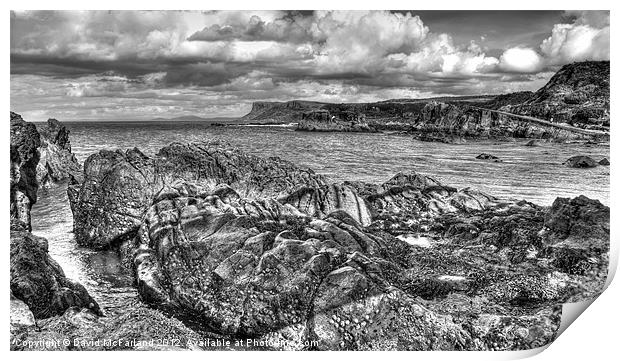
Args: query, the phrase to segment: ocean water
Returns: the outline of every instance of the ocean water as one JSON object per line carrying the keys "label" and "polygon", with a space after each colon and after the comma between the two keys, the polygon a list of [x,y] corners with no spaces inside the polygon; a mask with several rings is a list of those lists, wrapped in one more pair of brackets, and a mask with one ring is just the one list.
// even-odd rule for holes
{"label": "ocean water", "polygon": [[[152,156],[162,147],[172,142],[225,141],[246,151],[261,156],[278,156],[301,166],[309,167],[335,181],[356,180],[379,183],[387,180],[398,172],[414,171],[431,176],[445,184],[459,188],[471,187],[504,199],[524,199],[542,205],[551,205],[555,197],[589,196],[609,206],[610,168],[604,166],[588,169],[572,169],[560,164],[573,155],[587,155],[598,161],[604,157],[609,158],[609,145],[542,143],[534,147],[525,147],[526,140],[469,142],[464,144],[448,144],[417,141],[408,136],[384,134],[324,133],[297,132],[291,127],[243,126],[220,127],[198,122],[113,122],[99,123],[64,123],[71,131],[70,137],[74,153],[82,163],[91,154],[103,149],[124,149],[136,147]],[[58,261],[69,277],[83,284],[108,313],[122,312],[122,305],[129,300],[135,300],[138,296],[132,285],[132,277],[123,270],[115,252],[95,252],[76,246],[72,231],[72,216],[67,197],[65,183],[48,190],[41,190],[38,201],[33,208],[33,233],[48,238],[51,256]],[[481,153],[493,154],[503,160],[497,163],[474,158]]]}

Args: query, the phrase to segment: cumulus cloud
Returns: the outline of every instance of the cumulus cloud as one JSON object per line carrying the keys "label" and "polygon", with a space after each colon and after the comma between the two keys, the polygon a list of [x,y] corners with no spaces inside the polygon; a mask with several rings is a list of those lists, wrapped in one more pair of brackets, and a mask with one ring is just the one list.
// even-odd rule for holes
{"label": "cumulus cloud", "polygon": [[552,30],[551,36],[542,42],[540,46],[541,51],[548,60],[550,64],[563,64],[576,61],[593,60],[609,60],[610,56],[610,39],[609,12],[582,12],[573,23],[567,24],[555,24]]}
{"label": "cumulus cloud", "polygon": [[505,51],[500,58],[500,68],[507,71],[512,72],[532,73],[541,69],[543,64],[543,59],[536,51],[530,48],[522,47],[514,47]]}

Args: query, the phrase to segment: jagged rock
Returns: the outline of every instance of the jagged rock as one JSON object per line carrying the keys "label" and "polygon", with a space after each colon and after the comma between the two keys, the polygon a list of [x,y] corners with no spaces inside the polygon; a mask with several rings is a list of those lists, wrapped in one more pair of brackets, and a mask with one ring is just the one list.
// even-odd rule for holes
{"label": "jagged rock", "polygon": [[24,231],[11,231],[10,240],[10,285],[12,294],[17,298],[26,303],[36,318],[45,318],[61,314],[67,309],[74,306],[88,308],[97,313],[101,312],[98,305],[90,296],[83,286],[66,278],[62,269],[48,254],[48,247],[47,240]]}
{"label": "jagged rock", "polygon": [[37,175],[38,183],[43,187],[48,187],[53,183],[69,178],[72,175],[81,172],[81,167],[71,149],[71,144],[69,138],[69,130],[56,119],[48,119],[46,126],[42,126],[38,129],[41,137],[40,158],[37,168]]}
{"label": "jagged rock", "polygon": [[592,168],[598,166],[597,162],[591,158],[587,156],[575,156],[566,160],[563,164],[567,166],[567,167],[576,168]]}
{"label": "jagged rock", "polygon": [[[92,174],[85,174],[84,183],[74,185],[73,208],[85,199],[94,204],[116,201],[120,210],[126,202],[143,214],[126,228],[117,227],[117,241],[123,241],[123,253],[135,271],[137,286],[142,299],[152,305],[187,317],[223,335],[264,340],[292,340],[298,346],[291,349],[477,349],[520,349],[541,346],[553,340],[560,321],[558,304],[567,300],[578,301],[601,291],[608,257],[603,243],[609,242],[609,209],[586,199],[558,200],[550,210],[527,202],[502,201],[472,189],[455,189],[416,172],[400,173],[381,185],[354,181],[328,186],[323,178],[279,160],[250,157],[236,150],[220,146],[172,144],[154,157],[146,157],[137,151],[100,153],[85,164]],[[404,235],[421,235],[432,240],[429,247],[416,247],[395,237]],[[110,227],[110,216],[99,223],[88,221],[86,230]],[[581,272],[583,261],[600,265],[601,272]],[[133,194],[121,192],[141,177],[144,181]],[[108,189],[99,183],[107,176],[117,178]],[[580,240],[588,233],[598,240]]]}
{"label": "jagged rock", "polygon": [[11,112],[10,117],[11,130],[10,139],[10,156],[11,160],[10,169],[10,210],[11,228],[31,230],[30,213],[30,209],[37,199],[38,184],[36,174],[36,169],[40,155],[38,150],[41,144],[40,137],[34,125],[23,120],[19,114]]}
{"label": "jagged rock", "polygon": [[[367,340],[390,342],[394,340],[407,349],[459,349],[467,344],[467,334],[457,325],[424,309],[405,296],[396,298],[376,273],[381,267],[365,254],[376,254],[386,247],[381,240],[366,233],[344,213],[321,220],[308,218],[288,205],[241,200],[225,203],[216,195],[203,197],[181,197],[163,200],[151,206],[140,232],[140,245],[135,245],[137,273],[141,294],[164,295],[165,299],[152,300],[165,307],[178,307],[201,318],[211,327],[225,334],[257,337],[296,325],[297,330],[305,330],[317,340],[320,348],[357,349],[362,345],[352,343],[348,329],[366,333]],[[419,340],[420,335],[431,332],[438,335],[446,342],[434,344],[430,339]],[[348,316],[333,327],[331,317],[336,314]],[[355,316],[369,325],[362,331],[359,324],[350,323]],[[393,321],[398,313],[402,316],[399,321]],[[374,321],[376,332],[369,329]],[[151,263],[143,268],[144,262]]]}
{"label": "jagged rock", "polygon": [[586,272],[599,273],[604,277],[607,272],[610,241],[609,235],[610,229],[610,209],[599,202],[582,196],[573,199],[563,198],[557,198],[545,218],[543,237],[543,243],[548,247],[548,252],[553,258],[554,265],[565,272],[569,273],[582,274]]}
{"label": "jagged rock", "polygon": [[351,183],[356,186],[359,194],[363,197],[371,212],[373,223],[371,227],[380,229],[396,235],[414,232],[435,227],[437,217],[443,214],[459,212],[468,213],[488,208],[498,204],[498,200],[486,194],[466,188],[459,191],[455,188],[443,185],[432,178],[413,172],[408,173],[399,173],[380,186],[373,186]]}
{"label": "jagged rock", "polygon": [[[385,234],[380,237],[364,229],[345,212],[336,212],[322,220],[309,217],[287,204],[266,200],[249,200],[233,195],[229,189],[219,194],[203,194],[198,196],[170,195],[156,202],[148,211],[133,248],[134,263],[141,295],[152,304],[192,315],[219,332],[236,336],[315,341],[318,349],[487,349],[494,346],[476,340],[490,335],[481,331],[475,334],[445,315],[446,309],[431,310],[421,305],[416,297],[424,296],[428,290],[420,287],[420,275],[432,271],[433,289],[445,289],[438,297],[475,292],[494,296],[495,307],[512,307],[512,302],[550,303],[564,296],[563,283],[553,281],[547,273],[520,279],[519,272],[500,269],[488,278],[458,276],[462,272],[478,272],[476,263],[468,264],[470,257],[456,254],[452,260],[434,259],[452,270],[442,269],[413,253],[411,248]],[[398,175],[382,186],[389,190],[399,185],[417,189],[437,187],[432,179],[414,173]],[[552,340],[559,318],[545,329],[544,342]],[[507,346],[542,342],[540,338],[528,341],[526,335]],[[516,325],[524,322],[521,316],[511,316],[505,325]],[[425,271],[412,271],[418,267],[431,267]],[[454,207],[456,214],[464,215],[458,208]],[[538,327],[531,318],[533,328]]]}
{"label": "jagged rock", "polygon": [[610,165],[610,161],[606,158],[604,158],[597,163],[600,165],[608,166]]}
{"label": "jagged rock", "polygon": [[[193,183],[193,192],[208,191],[223,183],[230,185],[244,197],[256,198],[265,196],[279,198],[288,196],[291,192],[304,187],[321,188],[327,185],[324,178],[310,170],[297,167],[289,162],[274,157],[266,159],[249,155],[227,145],[216,143],[179,144],[175,143],[161,149],[157,156],[149,158],[136,149],[125,151],[101,151],[89,157],[84,164],[84,181],[74,179],[68,191],[74,218],[74,230],[77,242],[95,248],[105,248],[116,240],[122,240],[125,236],[130,237],[138,228],[143,215],[156,197],[162,198],[171,186],[183,180]],[[323,205],[321,210],[331,213],[333,205]]]}
{"label": "jagged rock", "polygon": [[489,160],[491,160],[495,162],[501,162],[501,160],[497,157],[493,155],[485,153],[479,154],[481,155],[476,156],[476,159]]}

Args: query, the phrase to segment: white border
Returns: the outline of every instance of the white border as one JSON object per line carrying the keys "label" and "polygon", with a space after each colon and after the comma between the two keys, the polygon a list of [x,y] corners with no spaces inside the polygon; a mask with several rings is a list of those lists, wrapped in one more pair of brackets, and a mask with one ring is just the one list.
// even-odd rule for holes
{"label": "white border", "polygon": [[[618,354],[618,326],[620,322],[620,289],[616,280],[581,316],[545,351],[541,350],[514,352],[429,352],[412,354],[403,352],[347,353],[334,353],[298,352],[294,354],[282,352],[221,353],[225,351],[184,353],[183,357],[205,359],[214,358],[291,359],[341,358],[348,357],[367,359],[388,358],[418,358],[438,360],[454,359],[463,360],[491,360],[523,358],[538,354],[537,359],[543,360],[602,359],[616,359]],[[274,0],[257,2],[228,0],[224,2],[205,2],[178,0],[166,2],[113,0],[92,2],[58,0],[54,2],[23,0],[18,2],[4,3],[7,8],[4,16],[9,16],[9,9],[223,9],[375,9],[379,7],[387,9],[446,10],[475,10],[490,9],[496,10],[599,9],[611,9],[612,25],[612,58],[617,59],[614,43],[616,25],[618,21],[618,2],[596,0],[582,1],[569,0],[559,1],[522,0],[515,2],[481,1],[477,0],[461,1],[426,1],[422,2],[385,0],[366,4],[349,0],[340,2],[320,0],[301,2]],[[610,282],[617,267],[618,253],[618,229],[613,222],[620,219],[616,205],[618,200],[617,187],[617,167],[614,161],[620,159],[616,140],[618,131],[615,124],[611,130],[612,135],[611,152],[611,191],[610,200],[612,220],[610,266]],[[111,354],[103,352],[82,353],[47,353],[43,355],[37,353],[21,352],[4,356],[25,359],[44,357],[48,359],[82,359],[86,357],[95,359],[147,357],[177,357],[173,354],[136,354],[129,352]],[[8,299],[9,231],[8,222],[0,222],[3,231],[5,276],[2,280],[5,293],[3,310],[9,310]],[[5,115],[10,107],[10,59],[6,52],[3,58],[5,71],[1,74],[5,90],[4,101]],[[615,118],[618,89],[618,82],[612,74],[611,93],[611,118]],[[2,39],[4,52],[10,48],[10,21],[4,21],[3,25],[4,35]],[[578,315],[584,310],[584,305],[572,305],[564,309],[566,314]],[[8,336],[9,315],[7,311],[5,315],[5,353],[9,353]],[[8,204],[9,179],[5,176],[3,180],[5,190],[1,204]],[[2,133],[4,144],[10,144],[8,123]],[[9,151],[0,152],[4,164],[9,165]],[[8,209],[5,205],[5,220],[9,220]]]}

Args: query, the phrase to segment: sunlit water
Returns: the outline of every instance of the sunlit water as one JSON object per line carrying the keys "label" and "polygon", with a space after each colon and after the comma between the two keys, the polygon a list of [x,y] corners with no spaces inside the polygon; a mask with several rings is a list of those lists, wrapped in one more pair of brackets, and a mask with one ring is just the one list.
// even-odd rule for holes
{"label": "sunlit water", "polygon": [[[102,149],[124,149],[136,147],[151,156],[170,142],[226,141],[248,152],[262,156],[278,156],[301,166],[309,167],[335,181],[360,180],[377,183],[384,182],[398,172],[415,171],[431,176],[445,184],[460,188],[471,187],[502,198],[525,199],[541,205],[550,205],[556,197],[574,197],[582,194],[608,205],[610,177],[609,167],[600,166],[592,169],[570,169],[561,164],[573,155],[587,155],[598,161],[604,157],[609,158],[609,145],[541,143],[534,147],[525,147],[526,140],[471,142],[457,145],[417,141],[407,136],[379,134],[333,133],[317,133],[297,132],[291,127],[251,127],[247,126],[219,127],[201,123],[110,122],[104,123],[65,123],[71,131],[70,137],[74,152],[82,163],[91,154]],[[82,283],[107,312],[117,312],[128,299],[134,299],[138,296],[131,284],[131,275],[123,272],[117,255],[112,252],[94,252],[76,246],[72,232],[72,216],[66,194],[66,185],[59,185],[49,190],[40,192],[39,199],[33,210],[33,232],[49,240],[51,254],[61,265],[69,277]],[[489,153],[501,158],[502,162],[491,162],[474,158],[481,153]]]}

